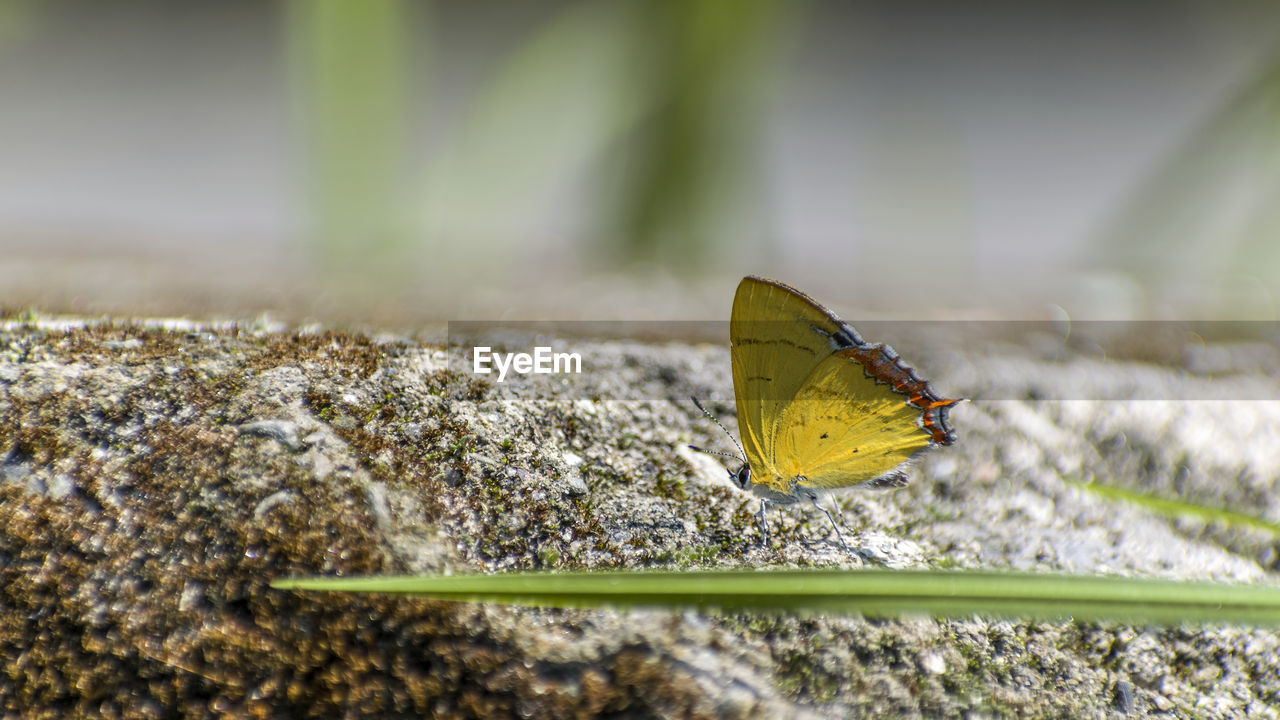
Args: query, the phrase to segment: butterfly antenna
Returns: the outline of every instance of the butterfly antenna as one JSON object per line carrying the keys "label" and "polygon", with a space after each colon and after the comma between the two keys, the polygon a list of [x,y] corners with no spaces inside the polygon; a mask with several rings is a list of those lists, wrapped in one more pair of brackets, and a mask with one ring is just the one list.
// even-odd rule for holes
{"label": "butterfly antenna", "polygon": [[694,445],[687,445],[690,449],[696,452],[739,460],[742,460],[739,456],[729,453],[710,450]]}
{"label": "butterfly antenna", "polygon": [[[691,399],[697,408],[710,419],[727,435],[737,448],[740,454],[737,458],[744,463],[748,462],[744,451],[741,445],[737,440],[723,425],[715,416],[705,409],[696,396],[691,396]],[[703,450],[691,445],[690,447],[696,451],[728,457],[735,457],[728,454]]]}

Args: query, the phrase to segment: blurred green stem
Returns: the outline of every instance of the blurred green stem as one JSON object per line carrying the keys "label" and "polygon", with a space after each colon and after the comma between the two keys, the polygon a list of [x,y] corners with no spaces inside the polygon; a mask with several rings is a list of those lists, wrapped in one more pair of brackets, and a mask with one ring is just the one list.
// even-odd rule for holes
{"label": "blurred green stem", "polygon": [[290,4],[287,29],[294,60],[294,86],[307,143],[309,212],[319,268],[331,279],[338,275],[346,283],[402,283],[407,281],[406,242],[397,195],[404,148],[406,43],[408,6],[403,0],[296,0]]}
{"label": "blurred green stem", "polygon": [[715,233],[727,226],[715,211],[720,208],[744,208],[733,196],[742,188],[745,155],[756,149],[749,128],[743,128],[743,118],[752,115],[746,106],[751,92],[760,90],[760,51],[778,37],[779,21],[789,6],[768,0],[725,3],[714,0],[665,0],[641,5],[652,43],[650,50],[654,112],[642,132],[633,160],[637,164],[631,187],[625,188],[619,215],[624,259],[684,263],[703,259]]}
{"label": "blurred green stem", "polygon": [[1275,55],[1198,129],[1187,137],[1169,158],[1155,168],[1120,209],[1117,217],[1095,240],[1089,264],[1101,271],[1118,271],[1148,292],[1152,306],[1205,317],[1274,320],[1280,312],[1280,161],[1280,54]]}
{"label": "blurred green stem", "polygon": [[0,0],[0,41],[22,38],[26,35],[33,21],[33,17],[37,10],[35,0]]}

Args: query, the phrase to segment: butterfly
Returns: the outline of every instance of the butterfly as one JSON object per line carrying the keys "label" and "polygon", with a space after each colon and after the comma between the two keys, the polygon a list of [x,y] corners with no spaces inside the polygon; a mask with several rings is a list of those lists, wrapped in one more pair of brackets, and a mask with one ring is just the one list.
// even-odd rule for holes
{"label": "butterfly", "polygon": [[[808,500],[828,515],[845,550],[847,546],[831,513],[817,502],[822,490],[860,485],[884,488],[905,486],[909,481],[903,467],[925,450],[954,443],[955,435],[948,422],[948,410],[965,398],[942,398],[887,345],[869,343],[852,327],[803,292],[773,280],[748,275],[739,284],[732,307],[730,330],[732,371],[741,439],[742,466],[729,476],[740,489],[748,490],[762,500],[756,518],[762,530],[762,543],[768,544],[767,509]],[[715,420],[694,397],[696,406]]]}

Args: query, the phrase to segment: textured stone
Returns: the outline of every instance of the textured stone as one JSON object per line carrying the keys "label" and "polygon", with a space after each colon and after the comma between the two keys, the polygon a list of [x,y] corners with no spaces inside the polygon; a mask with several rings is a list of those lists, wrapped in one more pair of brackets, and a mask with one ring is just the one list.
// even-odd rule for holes
{"label": "textured stone", "polygon": [[[1179,489],[1198,501],[1277,519],[1280,407],[1267,402],[1102,400],[1121,386],[1149,395],[1203,381],[1174,368],[1061,354],[1049,360],[1013,349],[919,354],[939,390],[974,398],[952,414],[960,441],[921,460],[903,490],[837,492],[830,499],[853,554],[844,553],[826,516],[805,506],[771,511],[772,544],[760,547],[753,500],[733,488],[717,459],[687,453],[687,443],[727,450],[728,441],[686,399],[696,392],[735,433],[726,348],[607,341],[577,342],[585,373],[568,389],[547,377],[514,378],[501,385],[461,381],[447,369],[460,350],[418,346],[401,338],[257,327],[251,331],[104,323],[48,329],[29,322],[0,332],[0,716],[296,716],[395,717],[447,716],[918,717],[1108,717],[1120,713],[1207,717],[1272,716],[1280,684],[1276,635],[1268,628],[1128,627],[1119,624],[758,615],[749,613],[545,609],[272,590],[274,577],[543,569],[840,566],[1000,568],[1275,582],[1275,540],[1265,532],[1163,517],[1095,495],[1074,481],[1087,479],[1160,495]],[[1025,401],[1072,382],[1079,400]]]}

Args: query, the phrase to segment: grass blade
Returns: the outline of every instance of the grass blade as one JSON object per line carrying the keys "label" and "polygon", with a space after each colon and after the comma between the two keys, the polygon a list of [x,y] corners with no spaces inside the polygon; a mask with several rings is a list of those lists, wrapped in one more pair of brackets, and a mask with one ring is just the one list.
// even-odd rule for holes
{"label": "grass blade", "polygon": [[1223,508],[1211,507],[1134,491],[1092,482],[1070,481],[1073,485],[1106,499],[1123,501],[1133,503],[1165,517],[1174,518],[1185,516],[1197,517],[1208,522],[1221,522],[1232,525],[1248,527],[1268,532],[1276,536],[1280,536],[1280,524],[1258,517]]}
{"label": "grass blade", "polygon": [[959,617],[975,615],[1035,619],[1069,618],[1163,624],[1206,623],[1280,624],[1280,587],[1106,577],[993,572],[791,569],[787,570],[725,570],[690,572],[649,571],[558,573],[517,573],[490,575],[294,578],[272,582],[277,589],[402,594],[446,600],[561,607],[659,607],[892,616],[908,614]]}

